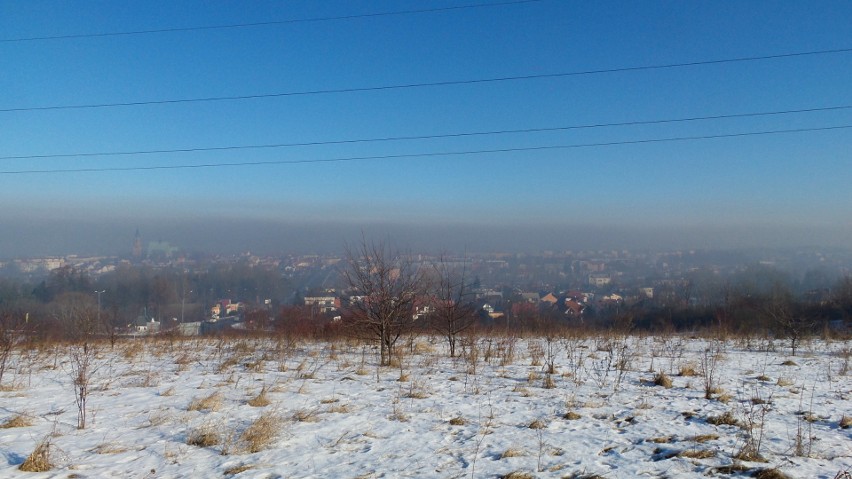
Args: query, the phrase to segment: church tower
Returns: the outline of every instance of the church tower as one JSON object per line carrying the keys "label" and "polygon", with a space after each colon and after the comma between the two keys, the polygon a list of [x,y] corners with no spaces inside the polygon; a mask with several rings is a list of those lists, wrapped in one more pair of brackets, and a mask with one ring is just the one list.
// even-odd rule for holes
{"label": "church tower", "polygon": [[140,260],[142,255],[142,242],[140,234],[137,227],[133,244],[133,252],[132,252],[134,260]]}

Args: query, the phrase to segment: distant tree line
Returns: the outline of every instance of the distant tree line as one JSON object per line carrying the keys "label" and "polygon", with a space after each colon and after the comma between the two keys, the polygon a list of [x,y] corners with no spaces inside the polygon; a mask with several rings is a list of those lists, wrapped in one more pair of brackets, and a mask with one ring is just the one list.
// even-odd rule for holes
{"label": "distant tree line", "polygon": [[581,316],[567,316],[564,302],[531,304],[512,289],[505,289],[500,315],[490,316],[476,296],[480,280],[466,269],[466,261],[450,261],[440,257],[432,263],[417,262],[383,244],[362,244],[349,252],[339,271],[341,311],[325,315],[297,301],[304,286],[274,270],[245,263],[213,264],[190,273],[180,268],[153,268],[124,265],[95,279],[74,267],[57,268],[44,279],[32,282],[0,278],[0,314],[5,330],[26,328],[32,336],[73,339],[85,327],[86,333],[116,339],[116,334],[139,321],[157,320],[166,325],[203,320],[216,300],[227,298],[247,304],[242,319],[250,331],[317,337],[340,334],[376,341],[387,363],[398,340],[408,334],[431,333],[446,339],[450,355],[457,355],[457,346],[465,335],[490,333],[535,334],[556,329],[599,330],[658,333],[686,332],[700,334],[707,332],[736,335],[764,334],[786,339],[794,351],[803,337],[826,332],[848,333],[852,316],[852,278],[847,276],[831,282],[826,278],[806,277],[805,282],[819,287],[806,290],[782,272],[766,266],[747,266],[737,277],[725,279],[701,272],[656,288],[653,296],[619,301],[590,303]]}

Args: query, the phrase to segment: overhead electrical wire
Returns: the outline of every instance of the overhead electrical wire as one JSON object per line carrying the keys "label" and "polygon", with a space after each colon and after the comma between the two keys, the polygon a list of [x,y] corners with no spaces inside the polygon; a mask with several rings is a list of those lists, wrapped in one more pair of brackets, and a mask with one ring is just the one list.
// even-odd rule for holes
{"label": "overhead electrical wire", "polygon": [[31,170],[0,170],[0,175],[49,174],[103,172],[118,172],[212,168],[229,167],[308,164],[315,163],[332,163],[395,159],[459,156],[535,151],[587,148],[628,145],[691,141],[746,137],[768,135],[840,130],[852,128],[851,124],[834,126],[761,131],[711,135],[704,135],[605,142],[559,145],[553,145],[507,148],[398,154],[293,160],[267,160],[192,164],[106,167]]}
{"label": "overhead electrical wire", "polygon": [[852,105],[837,105],[832,106],[759,112],[753,112],[667,119],[643,120],[536,128],[512,129],[453,133],[443,134],[396,136],[307,142],[201,147],[102,152],[86,152],[32,155],[0,156],[0,160],[16,160],[35,159],[105,157],[116,156],[136,156],[140,155],[224,151],[319,146],[380,142],[424,140],[526,133],[536,133],[627,126],[634,126],[728,119],[833,111],[852,109]]}
{"label": "overhead electrical wire", "polygon": [[17,43],[54,40],[68,40],[73,39],[144,35],[181,32],[202,31],[224,29],[248,28],[305,23],[312,23],[382,17],[442,12],[481,8],[516,5],[540,2],[544,0],[508,0],[504,1],[476,4],[470,4],[442,7],[402,10],[347,15],[303,18],[297,19],[215,25],[187,27],[180,27],[114,32],[87,33],[14,38],[0,39],[0,43]]}
{"label": "overhead electrical wire", "polygon": [[354,87],[237,95],[119,102],[79,104],[0,108],[0,113],[59,110],[88,109],[156,105],[245,100],[316,95],[372,92],[433,87],[455,86],[554,78],[561,78],[602,74],[681,68],[705,65],[713,65],[759,61],[810,56],[848,53],[852,52],[852,48],[833,49],[792,52],[771,55],[751,56],[722,59],[646,65],[566,72],[519,75],[473,79],[397,84],[362,87]]}

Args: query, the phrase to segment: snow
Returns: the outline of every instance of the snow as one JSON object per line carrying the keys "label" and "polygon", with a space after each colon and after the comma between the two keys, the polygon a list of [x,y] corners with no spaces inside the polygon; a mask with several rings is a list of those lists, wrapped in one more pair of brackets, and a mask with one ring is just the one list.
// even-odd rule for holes
{"label": "snow", "polygon": [[[374,349],[354,342],[311,342],[264,339],[135,340],[99,347],[89,395],[89,424],[79,430],[68,349],[60,345],[17,352],[0,392],[0,424],[21,414],[30,419],[30,426],[0,429],[0,477],[133,477],[137,478],[224,477],[256,478],[501,477],[516,471],[543,478],[598,476],[610,478],[726,476],[723,467],[738,463],[745,467],[733,477],[745,477],[762,468],[776,468],[793,478],[832,478],[852,466],[852,429],[840,428],[841,417],[852,415],[852,383],[848,374],[849,342],[811,341],[793,358],[783,343],[766,339],[715,341],[674,337],[619,337],[559,338],[549,343],[543,338],[479,338],[473,351],[469,340],[463,347],[466,358],[448,358],[440,338],[416,337],[399,346],[395,366],[378,368]],[[258,417],[278,418],[276,434],[262,449],[251,453],[239,435]],[[50,437],[53,469],[47,472],[24,472],[17,469],[43,438]],[[719,390],[705,400],[702,362],[708,362],[708,347],[721,349],[715,369]],[[750,437],[760,440],[762,463],[734,460]],[[188,436],[201,429],[215,432],[221,442],[207,447],[187,444]],[[752,428],[710,424],[707,419],[728,412]],[[190,411],[190,402],[219,393],[219,407]],[[669,389],[652,384],[656,371],[670,375],[674,386]],[[247,403],[265,389],[270,405],[255,408]],[[546,388],[548,349],[557,371]],[[692,366],[697,376],[678,376],[682,366]]]}

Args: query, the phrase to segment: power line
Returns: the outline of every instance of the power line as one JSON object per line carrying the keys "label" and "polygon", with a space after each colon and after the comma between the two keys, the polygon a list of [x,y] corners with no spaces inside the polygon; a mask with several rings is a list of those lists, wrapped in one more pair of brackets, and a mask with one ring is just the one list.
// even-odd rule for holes
{"label": "power line", "polygon": [[146,105],[180,104],[189,103],[225,101],[319,95],[384,91],[434,87],[482,84],[515,81],[595,75],[599,74],[632,72],[667,69],[758,61],[810,56],[846,53],[852,52],[852,48],[833,49],[786,53],[781,54],[662,64],[555,73],[535,74],[460,80],[455,80],[360,87],[295,91],[244,95],[222,96],[122,102],[69,105],[57,105],[34,107],[2,108],[0,113],[36,111],[86,109],[141,106]]}
{"label": "power line", "polygon": [[515,5],[540,2],[544,0],[509,0],[498,2],[460,5],[454,6],[369,13],[338,16],[314,17],[296,19],[219,25],[166,28],[143,30],[59,35],[0,39],[0,43],[17,43],[52,40],[67,40],[72,39],[143,35],[152,34],[228,29],[247,28],[304,23],[312,23],[370,18],[444,12],[480,8]]}
{"label": "power line", "polygon": [[644,120],[537,128],[513,129],[426,135],[419,135],[319,141],[309,142],[227,146],[125,151],[101,152],[91,152],[10,156],[0,156],[0,160],[45,159],[51,158],[133,156],[155,154],[242,150],[318,146],[363,143],[422,140],[511,134],[549,132],[624,126],[633,126],[727,119],[832,111],[852,109],[852,105],[833,106],[763,112],[756,112],[690,117],[670,119]]}
{"label": "power line", "polygon": [[0,171],[0,175],[41,174],[144,171],[161,170],[193,169],[229,167],[283,165],[352,162],[374,160],[461,156],[502,153],[586,148],[627,145],[691,141],[783,134],[851,129],[852,125],[762,131],[725,134],[675,137],[578,144],[540,146],[443,152],[434,152],[331,158],[321,159],[250,161],[174,165],[82,168],[36,170],[10,170]]}

